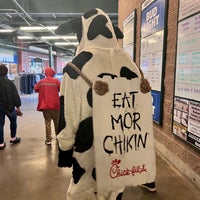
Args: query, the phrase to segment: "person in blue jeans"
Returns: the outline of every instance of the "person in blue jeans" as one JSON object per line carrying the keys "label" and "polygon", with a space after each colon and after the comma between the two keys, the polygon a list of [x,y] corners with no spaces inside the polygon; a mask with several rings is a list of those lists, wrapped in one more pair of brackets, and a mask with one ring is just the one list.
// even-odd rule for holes
{"label": "person in blue jeans", "polygon": [[7,116],[10,122],[10,135],[11,137],[10,142],[11,144],[15,144],[20,143],[21,139],[20,137],[16,137],[17,125],[17,115],[22,116],[22,113],[20,109],[21,104],[21,100],[16,87],[12,81],[7,78],[8,68],[4,65],[1,64],[0,67],[0,150],[2,150],[6,147],[6,143],[4,141],[4,133],[5,117]]}

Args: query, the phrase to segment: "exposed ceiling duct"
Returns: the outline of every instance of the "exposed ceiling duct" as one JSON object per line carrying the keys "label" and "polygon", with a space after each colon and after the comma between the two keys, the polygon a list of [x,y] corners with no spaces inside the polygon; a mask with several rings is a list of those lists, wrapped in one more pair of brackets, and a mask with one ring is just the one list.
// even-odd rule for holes
{"label": "exposed ceiling duct", "polygon": [[[33,45],[45,48],[46,50],[51,45],[54,49],[58,49],[64,52],[67,51],[75,52],[76,48],[74,45],[75,40],[63,38],[58,38],[54,40],[50,39],[43,39],[47,36],[57,36],[54,31],[50,29],[46,29],[46,26],[57,26],[64,21],[70,20],[70,19],[82,16],[84,12],[90,9],[95,7],[99,7],[109,14],[110,17],[114,24],[118,24],[118,16],[117,11],[118,1],[116,0],[109,1],[105,0],[88,0],[83,2],[82,0],[76,0],[76,2],[73,0],[42,0],[38,1],[26,0],[6,0],[0,2],[0,43],[5,43],[7,44],[24,46],[25,48],[29,45]],[[37,31],[24,31],[19,28],[23,26],[31,27],[34,26],[38,26],[43,28],[43,30]],[[31,38],[31,40],[19,40],[17,37],[19,36],[27,36]],[[1,29],[10,29],[10,33],[1,33]],[[67,44],[67,46],[56,46],[62,42]]]}

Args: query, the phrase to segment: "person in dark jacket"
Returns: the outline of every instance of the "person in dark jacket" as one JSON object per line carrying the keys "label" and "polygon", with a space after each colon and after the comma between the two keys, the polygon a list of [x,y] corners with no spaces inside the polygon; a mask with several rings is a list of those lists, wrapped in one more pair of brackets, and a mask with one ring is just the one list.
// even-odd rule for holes
{"label": "person in dark jacket", "polygon": [[15,144],[20,143],[21,139],[20,137],[16,137],[17,125],[17,115],[22,116],[22,113],[20,109],[21,104],[21,100],[16,87],[12,81],[7,78],[8,69],[5,65],[1,64],[0,67],[0,150],[2,150],[6,147],[6,143],[4,141],[4,130],[5,120],[5,116],[7,116],[10,121],[10,133],[11,137],[10,142],[11,144]]}

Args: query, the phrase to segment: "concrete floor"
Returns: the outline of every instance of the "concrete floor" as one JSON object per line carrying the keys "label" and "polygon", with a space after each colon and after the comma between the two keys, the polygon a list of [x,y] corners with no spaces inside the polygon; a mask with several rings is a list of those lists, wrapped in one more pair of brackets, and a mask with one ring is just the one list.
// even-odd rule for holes
{"label": "concrete floor", "polygon": [[[21,144],[11,145],[9,143],[9,125],[8,121],[6,122],[5,133],[5,138],[7,145],[5,149],[0,152],[0,200],[66,200],[66,192],[69,182],[71,174],[71,169],[67,168],[57,168],[57,145],[54,138],[52,145],[48,146],[44,144],[45,137],[43,117],[41,113],[36,111],[37,101],[37,94],[32,95],[22,95],[22,110],[24,114],[23,117],[18,117],[18,134],[22,139]],[[150,193],[144,189],[139,187],[127,187],[124,194],[123,200],[200,200],[200,192],[174,169],[169,165],[167,161],[163,160],[162,156],[157,154],[157,177],[156,181],[157,191],[156,193]]]}

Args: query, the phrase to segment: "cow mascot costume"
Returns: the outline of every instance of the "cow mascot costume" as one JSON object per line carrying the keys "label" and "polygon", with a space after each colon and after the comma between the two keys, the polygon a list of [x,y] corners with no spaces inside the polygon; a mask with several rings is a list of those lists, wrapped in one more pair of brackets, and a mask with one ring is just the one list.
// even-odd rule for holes
{"label": "cow mascot costume", "polygon": [[150,89],[148,84],[145,79],[142,79],[143,76],[140,70],[125,51],[119,47],[117,40],[123,38],[123,35],[119,29],[113,25],[109,17],[100,9],[92,9],[84,14],[81,19],[73,19],[61,24],[56,31],[57,34],[64,35],[71,33],[76,33],[79,44],[76,54],[71,63],[66,65],[63,71],[63,77],[61,87],[60,100],[61,104],[60,117],[59,133],[57,137],[59,145],[58,166],[61,167],[72,167],[72,178],[67,193],[67,200],[112,200],[118,200],[122,199],[122,191],[114,191],[109,194],[98,194],[96,186],[95,173],[94,148],[93,143],[92,92],[103,86],[94,85],[91,88],[91,84],[95,81],[96,77],[111,76],[112,78],[119,77],[126,77],[127,79],[138,78],[142,80],[141,82],[144,92],[148,92]]}

